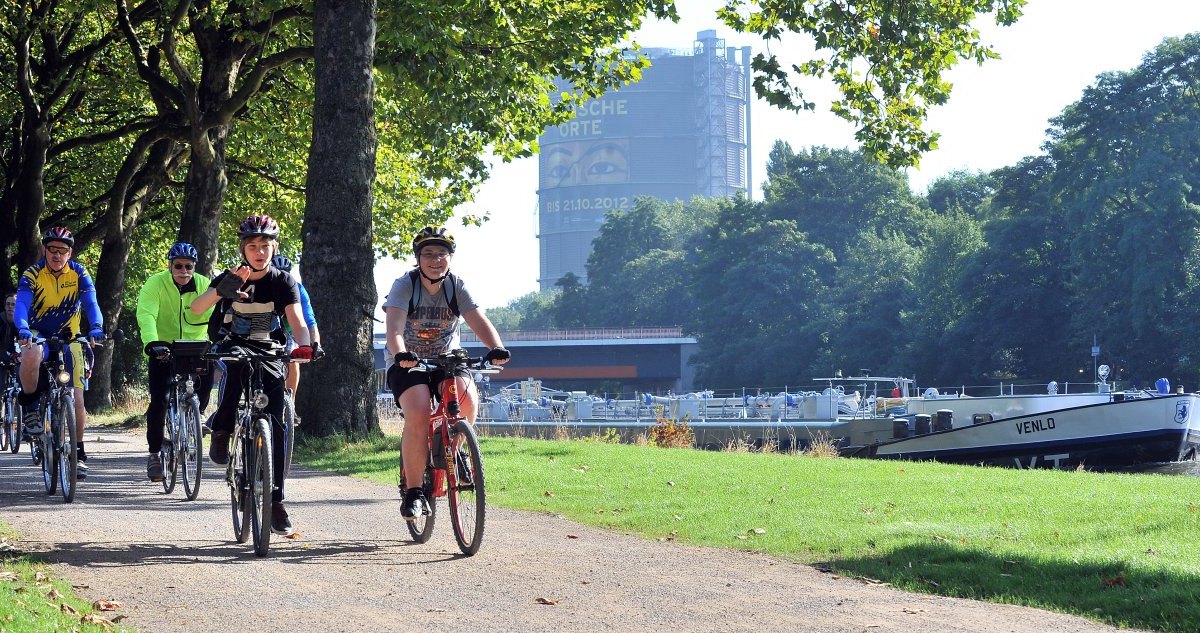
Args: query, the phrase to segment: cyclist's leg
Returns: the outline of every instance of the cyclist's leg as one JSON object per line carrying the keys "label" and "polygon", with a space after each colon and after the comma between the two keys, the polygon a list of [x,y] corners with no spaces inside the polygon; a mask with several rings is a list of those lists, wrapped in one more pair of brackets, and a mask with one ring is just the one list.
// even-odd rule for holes
{"label": "cyclist's leg", "polygon": [[84,446],[84,433],[86,425],[87,415],[84,399],[84,391],[87,384],[86,380],[90,370],[85,359],[83,348],[84,343],[74,340],[64,351],[64,357],[68,366],[68,370],[72,377],[72,385],[74,389],[74,400],[76,424],[77,452],[80,475],[86,475],[87,469],[85,462],[87,458]]}
{"label": "cyclist's leg", "polygon": [[430,407],[431,398],[429,386],[424,384],[417,384],[407,387],[399,396],[400,405],[403,412],[404,426],[402,440],[402,458],[405,470],[405,480],[411,484],[421,482],[427,465],[428,447],[428,427],[431,414]]}
{"label": "cyclist's leg", "polygon": [[284,462],[285,442],[283,424],[283,411],[284,379],[264,369],[262,376],[263,392],[269,399],[265,412],[270,415],[272,423],[272,442],[273,480],[275,488],[272,498],[272,503],[281,503],[284,499]]}
{"label": "cyclist's leg", "polygon": [[214,384],[214,377],[215,367],[212,361],[206,363],[207,367],[207,371],[199,375],[199,381],[196,390],[201,415],[207,410]]}
{"label": "cyclist's leg", "polygon": [[243,363],[223,363],[223,381],[219,403],[212,419],[212,437],[210,441],[209,456],[214,463],[223,464],[227,463],[229,451],[229,437],[233,430],[239,398],[243,389],[243,384],[248,378],[249,372]]}
{"label": "cyclist's leg", "polygon": [[456,380],[459,392],[460,411],[463,417],[473,424],[477,416],[478,406],[478,394],[473,380],[469,374],[465,375],[456,375]]}
{"label": "cyclist's leg", "polygon": [[37,405],[41,384],[41,364],[43,357],[43,345],[37,344],[32,344],[21,349],[19,371],[18,371],[20,386],[18,401],[22,408],[24,419],[22,423],[24,430],[31,435],[41,432],[42,413]]}
{"label": "cyclist's leg", "polygon": [[146,435],[149,455],[157,455],[161,448],[164,436],[164,429],[167,401],[167,390],[170,382],[171,364],[150,357],[147,368],[149,397],[149,404],[145,415],[147,424]]}

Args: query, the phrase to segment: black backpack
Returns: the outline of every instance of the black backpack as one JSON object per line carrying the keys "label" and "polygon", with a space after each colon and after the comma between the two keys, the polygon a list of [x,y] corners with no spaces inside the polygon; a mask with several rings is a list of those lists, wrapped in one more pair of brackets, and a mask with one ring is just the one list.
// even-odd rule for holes
{"label": "black backpack", "polygon": [[[451,273],[448,272],[443,283],[443,288],[447,298],[448,305],[454,315],[457,317],[461,316],[455,293],[456,281],[456,277]],[[412,287],[412,294],[409,301],[408,310],[409,314],[413,313],[418,302],[418,294],[422,285],[419,280],[419,269],[413,269],[408,273]]]}

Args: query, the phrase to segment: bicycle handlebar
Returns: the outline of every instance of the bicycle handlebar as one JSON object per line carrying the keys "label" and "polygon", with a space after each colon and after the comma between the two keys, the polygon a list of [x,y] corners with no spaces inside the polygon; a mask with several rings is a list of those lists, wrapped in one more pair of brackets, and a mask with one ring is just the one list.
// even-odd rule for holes
{"label": "bicycle handlebar", "polygon": [[498,373],[502,370],[502,366],[496,365],[482,357],[468,357],[464,355],[449,354],[436,357],[422,358],[417,358],[417,365],[407,370],[411,372],[431,372],[437,370],[451,370],[459,368],[486,373]]}
{"label": "bicycle handlebar", "polygon": [[265,361],[281,360],[289,362],[308,362],[308,359],[296,359],[291,357],[289,353],[281,349],[265,352],[251,352],[239,346],[235,351],[223,351],[215,352],[211,351],[202,355],[205,360],[218,360],[224,362],[239,362],[248,363],[254,361],[267,362]]}

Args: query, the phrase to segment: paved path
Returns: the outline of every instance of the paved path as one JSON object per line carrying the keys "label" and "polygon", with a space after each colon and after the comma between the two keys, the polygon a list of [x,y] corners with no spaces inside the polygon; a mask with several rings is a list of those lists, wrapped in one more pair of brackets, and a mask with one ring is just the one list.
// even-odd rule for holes
{"label": "paved path", "polygon": [[226,488],[209,472],[196,502],[184,502],[181,489],[168,496],[144,478],[145,452],[141,434],[106,430],[87,432],[92,477],[82,483],[73,505],[46,495],[27,452],[0,455],[0,518],[22,532],[21,549],[40,552],[90,600],[109,599],[124,602],[125,623],[150,632],[285,631],[289,633],[343,631],[633,631],[797,631],[941,633],[967,632],[1078,633],[1116,630],[1086,620],[1024,608],[912,594],[844,578],[758,555],[654,542],[582,526],[548,515],[490,508],[484,545],[476,557],[460,557],[444,513],[431,543],[412,545],[401,521],[395,487],[294,467],[288,506],[300,537],[293,540],[274,537],[268,558],[254,558],[251,545],[233,542]]}

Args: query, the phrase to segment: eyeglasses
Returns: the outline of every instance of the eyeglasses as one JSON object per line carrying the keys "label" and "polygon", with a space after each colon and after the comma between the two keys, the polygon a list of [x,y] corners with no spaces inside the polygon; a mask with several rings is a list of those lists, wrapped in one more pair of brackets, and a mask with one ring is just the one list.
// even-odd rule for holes
{"label": "eyeglasses", "polygon": [[451,253],[443,251],[444,252],[433,252],[423,251],[420,255],[421,259],[432,260],[444,260],[450,257]]}
{"label": "eyeglasses", "polygon": [[185,270],[190,271],[194,269],[196,265],[192,264],[177,263],[172,265],[175,270]]}
{"label": "eyeglasses", "polygon": [[71,251],[71,248],[49,247],[48,246],[47,250],[50,254],[57,255],[69,255]]}

